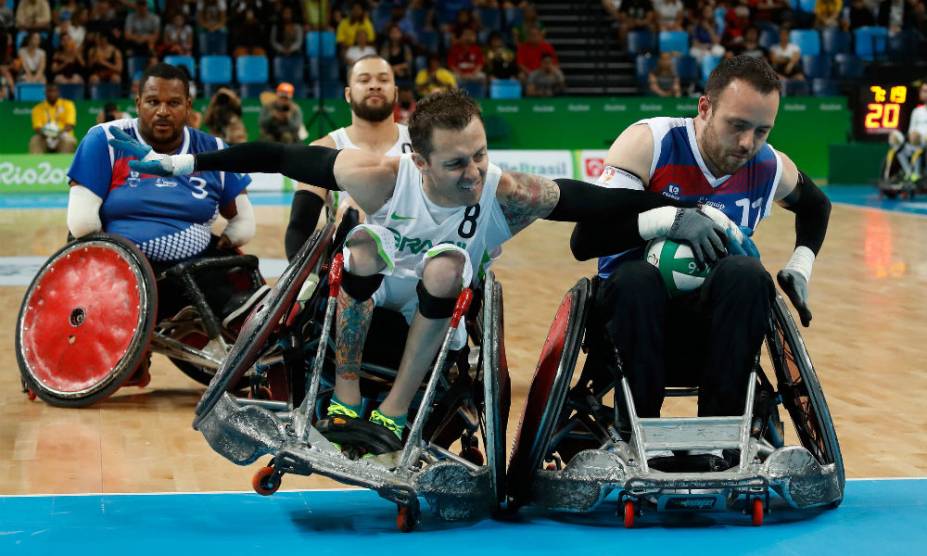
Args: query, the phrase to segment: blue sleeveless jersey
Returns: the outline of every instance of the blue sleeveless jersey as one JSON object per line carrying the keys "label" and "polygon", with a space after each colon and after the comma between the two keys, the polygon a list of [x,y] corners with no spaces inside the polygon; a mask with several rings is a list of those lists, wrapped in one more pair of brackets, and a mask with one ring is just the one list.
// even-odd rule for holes
{"label": "blue sleeveless jersey", "polygon": [[[200,172],[181,177],[162,177],[140,174],[129,169],[128,162],[134,159],[129,153],[114,149],[108,143],[112,126],[118,126],[139,141],[144,142],[137,130],[137,119],[124,119],[97,125],[90,129],[78,147],[68,173],[71,180],[90,189],[103,200],[100,215],[104,231],[122,236],[134,242],[148,258],[154,261],[176,262],[196,256],[205,250],[210,241],[212,223],[218,214],[219,208],[234,200],[252,180],[246,175],[214,171]],[[225,148],[221,140],[195,129],[185,128],[183,143],[175,154],[193,154]]]}
{"label": "blue sleeveless jersey", "polygon": [[[770,215],[772,203],[781,172],[781,163],[778,155],[770,145],[764,145],[759,152],[734,174],[717,178],[709,171],[697,147],[693,122],[692,118],[654,118],[637,122],[648,125],[654,137],[654,153],[647,190],[661,193],[674,199],[714,206],[726,214],[735,224],[755,230],[760,221]],[[622,261],[642,257],[641,248],[601,258],[598,263],[599,275],[603,278],[609,276]],[[603,174],[599,184],[607,186],[607,174]]]}

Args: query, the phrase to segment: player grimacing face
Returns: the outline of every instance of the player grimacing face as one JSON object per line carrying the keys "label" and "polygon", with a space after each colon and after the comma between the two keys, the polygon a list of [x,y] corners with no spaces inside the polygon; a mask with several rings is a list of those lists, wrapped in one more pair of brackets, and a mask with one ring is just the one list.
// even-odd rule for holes
{"label": "player grimacing face", "polygon": [[486,134],[483,123],[475,116],[463,130],[454,130],[435,128],[432,132],[432,151],[427,160],[418,154],[413,154],[413,160],[427,178],[424,186],[430,199],[441,206],[450,207],[459,207],[468,206],[478,203],[482,193],[489,162]]}
{"label": "player grimacing face", "polygon": [[136,100],[140,135],[156,152],[171,153],[179,147],[183,140],[183,132],[192,104],[187,90],[181,80],[149,77]]}
{"label": "player grimacing face", "polygon": [[715,99],[710,99],[706,96],[700,97],[698,106],[699,116],[705,123],[699,144],[705,160],[712,172],[722,175],[732,174],[745,165],[765,145],[776,118],[780,97],[778,92],[763,94],[744,81],[734,79]]}
{"label": "player grimacing face", "polygon": [[392,117],[394,106],[397,100],[398,91],[391,66],[384,60],[380,58],[369,58],[356,63],[350,73],[350,82],[345,92],[345,98],[349,103],[353,113],[363,120],[374,122],[380,122]]}

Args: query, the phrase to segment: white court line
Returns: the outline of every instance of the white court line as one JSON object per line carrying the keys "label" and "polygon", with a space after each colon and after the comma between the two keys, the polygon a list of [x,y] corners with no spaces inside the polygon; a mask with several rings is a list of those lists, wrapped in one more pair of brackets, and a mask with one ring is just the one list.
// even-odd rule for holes
{"label": "white court line", "polygon": [[[10,498],[55,497],[100,496],[144,496],[167,495],[192,495],[255,494],[253,490],[244,490],[240,491],[190,491],[180,492],[176,491],[154,492],[98,492],[51,494],[22,494],[0,495],[0,499]],[[331,492],[363,492],[371,489],[346,487],[338,487],[334,488],[298,489],[276,491],[283,493]],[[927,481],[927,476],[913,477],[893,477],[851,478],[846,482],[883,481]]]}

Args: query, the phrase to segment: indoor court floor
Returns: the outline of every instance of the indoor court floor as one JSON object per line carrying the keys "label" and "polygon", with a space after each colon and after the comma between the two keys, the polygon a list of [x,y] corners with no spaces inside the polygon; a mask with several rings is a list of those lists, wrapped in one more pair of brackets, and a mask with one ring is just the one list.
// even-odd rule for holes
{"label": "indoor court floor", "polygon": [[[183,546],[183,553],[205,552],[242,553],[257,549],[411,554],[430,549],[444,554],[563,553],[572,548],[594,554],[645,546],[649,552],[792,553],[919,553],[927,540],[927,478],[927,339],[927,306],[921,298],[927,288],[927,203],[880,201],[871,187],[828,187],[834,204],[828,236],[811,281],[812,326],[802,331],[834,418],[850,481],[842,507],[834,511],[803,514],[775,507],[762,528],[754,530],[744,514],[715,514],[667,519],[650,514],[639,519],[640,530],[624,531],[611,503],[587,517],[526,511],[514,522],[443,523],[427,516],[420,532],[401,536],[395,528],[395,507],[369,492],[312,490],[339,488],[336,483],[316,477],[285,476],[281,493],[269,498],[244,493],[258,464],[240,468],[217,455],[191,426],[193,409],[204,388],[185,377],[161,356],[154,356],[150,386],[124,388],[103,403],[80,410],[55,408],[22,395],[14,348],[14,329],[20,302],[32,274],[65,238],[65,196],[0,197],[0,357],[0,554],[45,554],[67,549],[102,554],[164,552],[165,548]],[[508,436],[511,443],[541,347],[560,298],[581,276],[593,273],[594,262],[577,263],[568,252],[570,225],[540,221],[509,242],[494,269],[504,288],[507,357],[513,382],[513,401]],[[245,251],[261,256],[268,277],[282,270],[282,240],[290,202],[286,195],[255,195],[259,235]],[[773,217],[761,224],[756,239],[767,268],[774,274],[787,260],[795,241],[792,214],[775,207]]]}

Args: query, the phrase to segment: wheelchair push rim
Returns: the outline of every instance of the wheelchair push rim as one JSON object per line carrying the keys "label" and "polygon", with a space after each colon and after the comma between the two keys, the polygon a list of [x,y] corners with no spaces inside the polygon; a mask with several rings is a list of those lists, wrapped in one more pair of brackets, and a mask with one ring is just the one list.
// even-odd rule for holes
{"label": "wheelchair push rim", "polygon": [[153,332],[157,303],[154,274],[147,260],[135,245],[124,239],[104,234],[97,234],[64,246],[49,259],[30,284],[22,303],[16,329],[17,358],[24,381],[45,401],[54,405],[77,406],[89,405],[113,393],[130,377],[144,357]]}

